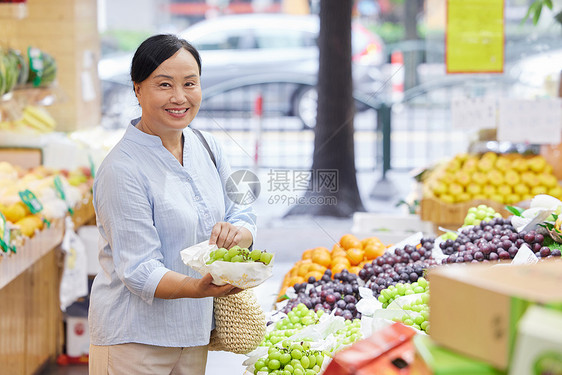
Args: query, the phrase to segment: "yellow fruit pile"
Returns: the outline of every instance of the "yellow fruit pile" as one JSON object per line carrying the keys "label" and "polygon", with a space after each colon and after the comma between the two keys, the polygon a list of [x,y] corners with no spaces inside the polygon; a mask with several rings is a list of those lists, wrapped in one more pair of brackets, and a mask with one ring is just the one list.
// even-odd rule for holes
{"label": "yellow fruit pile", "polygon": [[351,273],[357,274],[363,267],[366,263],[371,261],[384,254],[386,247],[377,237],[370,237],[360,240],[352,234],[345,234],[340,238],[339,242],[334,245],[331,251],[325,247],[318,247],[304,251],[300,260],[296,262],[289,272],[285,275],[279,295],[279,297],[283,296],[287,288],[298,283],[307,282],[311,276],[319,280],[327,269],[331,270],[333,275],[346,269]]}
{"label": "yellow fruit pile", "polygon": [[466,154],[459,154],[447,163],[435,169],[425,182],[425,194],[432,195],[447,203],[455,203],[476,200],[490,200],[505,204],[512,204],[531,199],[538,194],[547,194],[562,199],[562,189],[552,172],[552,168],[542,156],[524,156],[520,154],[497,154],[490,151],[481,156]]}

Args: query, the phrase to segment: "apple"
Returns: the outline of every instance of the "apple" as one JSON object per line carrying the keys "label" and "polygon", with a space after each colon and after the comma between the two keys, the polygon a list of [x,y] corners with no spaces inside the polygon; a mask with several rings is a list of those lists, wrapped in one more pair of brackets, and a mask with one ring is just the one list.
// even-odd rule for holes
{"label": "apple", "polygon": [[498,193],[497,193],[490,195],[489,199],[490,198],[492,200],[503,204],[504,202],[505,204],[505,200],[504,196]]}
{"label": "apple", "polygon": [[481,156],[481,160],[483,159],[491,161],[493,164],[497,160],[498,156],[495,152],[489,151],[488,151]]}
{"label": "apple", "polygon": [[459,170],[461,166],[461,161],[457,160],[459,159],[453,158],[455,159],[450,160],[445,168],[445,170],[449,173],[453,174]]}
{"label": "apple", "polygon": [[446,203],[454,203],[454,201],[455,201],[453,196],[449,194],[442,194],[440,197],[440,199]]}
{"label": "apple", "polygon": [[501,156],[497,158],[495,163],[495,167],[500,170],[504,170],[509,169],[511,166],[511,161],[507,158],[505,156]]}
{"label": "apple", "polygon": [[519,173],[511,169],[509,170],[508,170],[504,173],[504,177],[505,183],[511,186],[514,186],[520,183],[521,179]]}
{"label": "apple", "polygon": [[450,195],[454,196],[458,196],[460,194],[464,192],[464,188],[460,185],[455,183],[451,184],[450,183],[448,190]]}
{"label": "apple", "polygon": [[495,186],[489,184],[484,186],[483,185],[482,192],[488,196],[490,196],[496,193],[496,191],[497,191]]}
{"label": "apple", "polygon": [[527,185],[531,188],[532,188],[539,185],[540,181],[538,177],[535,173],[531,172],[524,172],[521,176],[521,180]]}
{"label": "apple", "polygon": [[471,179],[470,175],[465,171],[464,170],[460,170],[455,173],[454,178],[455,182],[463,186],[467,186],[470,183]]}
{"label": "apple", "polygon": [[433,181],[431,184],[431,189],[434,195],[439,196],[447,192],[448,189],[446,184],[441,181]]}
{"label": "apple", "polygon": [[505,198],[505,199],[504,203],[508,204],[512,204],[517,203],[521,201],[521,196],[517,194],[511,193],[513,194],[508,194]]}
{"label": "apple", "polygon": [[489,159],[482,158],[478,161],[477,166],[478,170],[482,172],[486,172],[490,171],[493,167],[494,165],[493,161]]}
{"label": "apple", "polygon": [[469,157],[463,164],[461,169],[469,173],[475,172],[477,169],[478,159],[475,157]]}
{"label": "apple", "polygon": [[471,194],[467,193],[468,192],[463,192],[457,196],[457,201],[460,202],[466,202],[471,200],[472,198]]}
{"label": "apple", "polygon": [[559,185],[558,185],[554,187],[550,189],[549,188],[548,194],[556,198],[561,199],[562,197],[562,187]]}
{"label": "apple", "polygon": [[486,174],[479,172],[474,172],[471,177],[472,181],[478,183],[482,185],[486,184],[488,181],[488,179],[487,174]]}
{"label": "apple", "polygon": [[526,159],[522,158],[523,157],[518,157],[513,160],[511,164],[512,169],[518,172],[524,172],[528,170],[528,165]]}
{"label": "apple", "polygon": [[491,169],[487,174],[487,178],[489,182],[490,183],[496,186],[499,186],[504,184],[504,176],[500,171],[496,169]]}
{"label": "apple", "polygon": [[473,182],[474,183],[471,183],[467,186],[466,191],[471,194],[474,195],[480,194],[482,190],[481,185],[478,184]]}
{"label": "apple", "polygon": [[531,171],[536,172],[538,173],[543,171],[546,165],[547,164],[545,159],[541,156],[536,156],[531,158],[526,162],[528,162],[528,166]]}
{"label": "apple", "polygon": [[510,194],[512,194],[512,187],[508,185],[502,185],[497,188],[498,194],[500,194],[505,197]]}
{"label": "apple", "polygon": [[558,185],[558,181],[554,175],[545,173],[542,173],[538,175],[539,181],[542,183],[540,184],[549,188],[552,188]]}
{"label": "apple", "polygon": [[530,190],[528,186],[520,182],[514,186],[513,185],[513,189],[515,193],[520,195],[521,196],[528,194],[530,194]]}
{"label": "apple", "polygon": [[548,190],[548,188],[544,186],[540,185],[532,187],[531,192],[532,195],[547,194]]}

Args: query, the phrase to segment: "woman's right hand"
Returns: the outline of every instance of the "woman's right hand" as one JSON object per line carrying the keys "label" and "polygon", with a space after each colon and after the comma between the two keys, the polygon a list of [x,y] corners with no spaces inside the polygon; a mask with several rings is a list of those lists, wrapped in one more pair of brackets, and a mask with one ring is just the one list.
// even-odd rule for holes
{"label": "woman's right hand", "polygon": [[243,289],[234,286],[230,284],[219,286],[213,284],[213,279],[212,274],[208,273],[200,279],[196,279],[197,283],[196,290],[200,292],[202,297],[223,297],[231,295],[236,294],[242,291]]}

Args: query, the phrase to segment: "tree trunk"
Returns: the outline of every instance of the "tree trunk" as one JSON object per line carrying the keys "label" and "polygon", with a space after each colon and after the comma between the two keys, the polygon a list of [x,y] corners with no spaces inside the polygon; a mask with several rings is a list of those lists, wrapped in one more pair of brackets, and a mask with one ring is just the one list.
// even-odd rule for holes
{"label": "tree trunk", "polygon": [[315,128],[315,138],[311,184],[305,195],[304,204],[292,207],[287,215],[298,214],[319,215],[342,217],[349,217],[355,212],[364,210],[357,185],[354,148],[354,109],[351,57],[351,24],[352,0],[321,0],[320,9],[318,97],[317,124]]}
{"label": "tree trunk", "polygon": [[[419,38],[417,27],[417,18],[421,10],[422,6],[419,0],[407,0],[404,5],[404,12],[405,40],[418,40]],[[411,51],[404,52],[404,89],[407,90],[418,85],[417,67],[422,61],[422,55],[423,51],[419,50],[413,50]]]}

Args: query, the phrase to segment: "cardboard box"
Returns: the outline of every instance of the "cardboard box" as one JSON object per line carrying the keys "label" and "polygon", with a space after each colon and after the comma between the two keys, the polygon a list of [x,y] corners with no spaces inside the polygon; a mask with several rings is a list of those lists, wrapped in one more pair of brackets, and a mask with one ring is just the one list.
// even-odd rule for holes
{"label": "cardboard box", "polygon": [[491,364],[501,370],[507,370],[516,335],[516,325],[531,304],[545,304],[562,302],[562,262],[554,260],[541,262],[532,265],[510,266],[498,266],[486,264],[473,264],[451,265],[431,269],[428,275],[430,283],[430,336],[438,343],[448,348]]}
{"label": "cardboard box", "polygon": [[536,306],[531,306],[520,321],[518,327],[518,331],[516,345],[512,362],[510,366],[510,375],[523,375],[536,373],[543,374],[560,374],[562,371],[562,312],[557,311]]}

